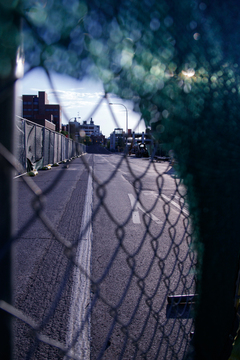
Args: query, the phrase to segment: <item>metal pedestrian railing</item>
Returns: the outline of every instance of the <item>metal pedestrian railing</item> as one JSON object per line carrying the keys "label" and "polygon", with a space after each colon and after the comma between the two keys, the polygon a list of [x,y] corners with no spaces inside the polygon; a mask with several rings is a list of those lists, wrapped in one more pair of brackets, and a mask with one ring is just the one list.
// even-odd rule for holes
{"label": "metal pedestrian railing", "polygon": [[16,157],[25,170],[28,170],[28,161],[36,170],[40,169],[49,164],[53,165],[76,156],[78,156],[86,152],[86,146],[67,138],[63,135],[54,131],[48,129],[42,126],[20,117],[16,117],[16,132],[17,144]]}

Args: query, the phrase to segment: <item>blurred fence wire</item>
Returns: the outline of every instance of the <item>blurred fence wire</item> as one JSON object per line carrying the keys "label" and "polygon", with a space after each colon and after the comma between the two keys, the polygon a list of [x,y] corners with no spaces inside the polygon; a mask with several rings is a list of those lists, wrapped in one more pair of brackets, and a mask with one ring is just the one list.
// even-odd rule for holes
{"label": "blurred fence wire", "polygon": [[[77,243],[67,236],[63,237],[44,212],[44,195],[37,185],[28,177],[21,178],[35,197],[32,201],[34,216],[40,219],[54,239],[58,240],[59,244],[52,245],[47,249],[44,257],[39,258],[39,272],[28,285],[23,294],[15,292],[15,308],[2,300],[1,308],[13,315],[18,320],[14,323],[15,359],[33,358],[67,358],[78,359],[123,358],[169,359],[174,358],[183,359],[187,352],[191,338],[191,334],[194,330],[192,308],[195,286],[195,271],[196,257],[192,248],[192,232],[189,215],[186,209],[186,194],[180,180],[176,176],[172,181],[175,185],[172,197],[178,199],[178,215],[174,216],[170,206],[171,200],[164,195],[165,185],[165,176],[174,173],[168,162],[164,163],[148,160],[148,165],[140,176],[136,176],[127,155],[122,152],[121,156],[114,155],[118,160],[116,167],[103,183],[92,173],[93,155],[85,155],[81,160],[90,173],[94,188],[95,205],[92,214],[81,231]],[[151,223],[156,220],[153,215],[144,219],[144,234],[134,238],[135,250],[129,249],[124,235],[127,231],[127,226],[135,211],[136,204],[122,224],[113,217],[106,202],[108,187],[114,180],[123,163],[126,163],[139,204],[145,208],[141,200],[142,179],[152,170],[152,181],[157,184],[157,197],[149,211],[150,215],[161,199],[162,203],[160,210],[164,223],[157,222],[157,229],[154,236]],[[116,234],[117,243],[111,241],[114,245],[109,251],[109,259],[102,275],[92,273],[84,264],[89,255],[84,248],[86,235],[93,223],[102,211],[106,212]],[[84,301],[88,302],[87,312],[79,309],[80,322],[74,314],[71,331],[67,320],[63,322],[60,329],[54,325],[60,311],[68,313],[68,306],[62,309],[62,302],[66,301],[67,294],[71,289],[73,278],[78,276],[85,278],[81,283],[84,289],[76,289],[72,297],[72,302],[81,295],[77,292],[85,291]],[[108,276],[112,271],[122,284],[122,291],[113,300],[104,293],[105,282],[109,281]],[[0,152],[18,173],[23,171],[16,159],[2,147]],[[122,332],[123,342],[110,354],[105,352],[118,331]],[[50,269],[44,269],[47,264],[57,265],[56,261],[60,262],[62,269],[56,273],[56,282],[48,280]],[[22,234],[32,228],[32,218],[31,222],[23,226],[11,241],[22,241]],[[120,255],[123,266],[129,270],[121,280],[121,269],[116,268],[115,261]],[[88,246],[92,247],[97,258],[98,236],[94,233],[95,245],[90,238]],[[106,334],[98,316],[109,317]],[[52,191],[66,169],[62,168],[54,179],[54,186],[50,185]],[[42,298],[47,296],[47,292],[52,299],[52,303],[45,308]],[[102,342],[96,339],[98,331],[103,332]],[[98,325],[90,327],[92,316]],[[161,244],[167,236],[167,243],[163,249]],[[17,247],[18,251],[26,245],[19,243]],[[103,305],[102,313],[98,306],[98,301]],[[43,286],[38,282],[45,283],[39,294],[35,296]],[[110,287],[118,286],[112,281]],[[177,293],[179,298],[170,297]],[[79,262],[79,253],[83,261]],[[96,227],[96,232],[103,231]],[[31,128],[35,125],[28,123]],[[97,308],[98,314],[94,314]]]}
{"label": "blurred fence wire", "polygon": [[[196,359],[225,359],[229,358],[238,325],[237,316],[239,300],[239,224],[240,127],[239,108],[240,78],[239,65],[240,41],[238,4],[236,0],[177,1],[129,0],[102,2],[97,0],[43,1],[22,0],[0,3],[0,113],[0,229],[1,233],[0,290],[0,335],[2,358],[9,358],[13,344],[16,358],[77,358],[107,358],[110,351],[112,358],[127,359],[181,359],[185,356]],[[24,171],[14,156],[15,131],[16,123],[20,132],[20,149],[25,149],[19,159],[25,165],[27,157],[33,163],[41,159],[51,163],[78,151],[73,145],[59,145],[63,138],[26,122],[24,131],[15,115],[15,88],[24,48],[27,72],[40,66],[47,72],[51,83],[50,71],[70,75],[77,79],[92,76],[102,79],[105,91],[133,101],[135,111],[140,112],[156,143],[174,153],[179,177],[174,179],[175,189],[173,194],[177,201],[178,214],[173,216],[170,203],[175,200],[163,192],[170,169],[151,160],[142,174],[136,175],[132,163],[125,154],[102,184],[95,173],[94,156],[89,154],[73,161],[83,164],[87,170],[84,178],[86,195],[94,187],[93,205],[89,199],[82,214],[87,220],[81,231],[80,242],[73,242],[60,232],[53,219],[45,212],[43,194],[51,194],[66,172],[64,168],[56,171],[57,176],[43,191],[28,177],[20,178],[35,197],[29,205],[29,219],[18,233],[14,233],[15,197],[13,175]],[[23,297],[13,294],[11,284],[12,268],[10,247],[26,232],[30,231],[31,220],[40,219],[52,241],[45,248],[44,257],[39,257],[37,269],[41,269]],[[104,272],[99,279],[84,261],[78,263],[79,254],[98,251],[97,242],[90,242],[89,230],[100,217],[103,209],[109,219],[109,229],[113,230],[116,242]],[[129,198],[133,210],[121,224],[115,219],[107,201],[108,190],[117,178],[120,167],[125,165],[135,192]],[[83,305],[85,316],[70,328],[62,326],[55,334],[55,316],[61,317],[63,325],[67,323],[66,299],[70,292],[75,305],[76,293],[71,293],[75,277],[83,278],[84,288],[88,289]],[[125,247],[129,222],[136,208],[144,210],[144,233],[139,235],[135,250]],[[126,266],[128,276],[123,279],[119,273],[120,297],[111,302],[104,286],[115,269],[115,259]],[[150,210],[145,208],[142,199],[144,192],[144,179],[148,173],[156,179],[157,197]],[[91,318],[100,315],[100,322],[109,323],[108,334],[104,333],[99,323],[91,325]],[[52,273],[52,281],[48,281],[48,261],[54,264],[56,271]],[[44,284],[46,296],[37,297],[36,289]],[[163,217],[160,224],[151,214],[154,209]],[[15,317],[13,336],[7,312]],[[168,244],[164,256],[160,251],[163,238]],[[193,324],[192,313],[189,309],[197,301]],[[120,340],[115,348],[111,342],[113,335]],[[159,227],[157,232],[151,231],[154,220]],[[46,147],[37,146],[37,138],[40,145],[48,141],[48,153]],[[26,341],[23,350],[19,344],[20,338]],[[107,99],[106,94],[92,113]],[[144,316],[137,312],[140,307],[145,309]],[[102,311],[95,312],[101,301]],[[32,145],[25,142],[33,136]],[[190,346],[190,339],[194,326],[194,335]],[[116,119],[109,105],[114,124]],[[91,206],[93,211],[89,219]]]}

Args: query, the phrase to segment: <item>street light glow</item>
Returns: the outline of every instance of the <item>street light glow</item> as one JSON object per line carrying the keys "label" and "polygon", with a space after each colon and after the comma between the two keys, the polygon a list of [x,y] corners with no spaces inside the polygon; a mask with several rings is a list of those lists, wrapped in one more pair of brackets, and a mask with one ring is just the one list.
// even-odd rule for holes
{"label": "street light glow", "polygon": [[183,70],[182,69],[182,73],[184,76],[191,77],[195,75],[195,70],[193,69],[189,69],[185,71]]}

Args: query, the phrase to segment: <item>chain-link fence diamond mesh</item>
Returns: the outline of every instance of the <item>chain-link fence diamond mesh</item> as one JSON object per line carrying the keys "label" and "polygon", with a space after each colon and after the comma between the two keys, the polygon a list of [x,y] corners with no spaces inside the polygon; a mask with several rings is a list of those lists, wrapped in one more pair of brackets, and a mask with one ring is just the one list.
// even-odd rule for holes
{"label": "chain-link fence diamond mesh", "polygon": [[[54,1],[43,3],[24,0],[0,5],[1,32],[0,103],[2,116],[0,133],[1,173],[1,259],[0,263],[1,287],[0,318],[3,325],[0,330],[1,347],[13,345],[15,358],[142,359],[182,359],[186,357],[198,359],[228,359],[236,331],[236,298],[239,294],[236,284],[239,259],[238,223],[239,219],[239,42],[239,18],[236,1],[167,1],[114,1],[102,3],[97,0],[64,2]],[[110,92],[133,101],[135,110],[140,112],[156,143],[167,154],[170,149],[175,156],[177,172],[167,163],[155,162],[154,152],[150,160],[127,157],[127,153],[119,155],[85,155],[39,176],[33,181],[27,177],[17,177],[14,181],[19,187],[18,233],[13,234],[13,203],[12,170],[24,172],[13,156],[13,86],[16,80],[15,65],[19,59],[20,23],[23,19],[24,49],[29,70],[39,66],[45,69],[52,87],[51,70],[81,79],[91,75],[102,79],[106,93],[91,114],[95,114]],[[55,133],[37,127],[30,122],[17,120],[18,158],[25,169],[32,164],[53,164],[58,161],[59,143]],[[62,161],[83,154],[81,145],[62,138]],[[9,250],[12,246],[13,254],[15,302],[11,304],[9,271],[11,266]],[[15,319],[12,345],[8,338],[10,325],[4,313],[11,313]],[[112,108],[108,106],[115,125],[116,121]],[[193,331],[194,354],[190,343]]]}
{"label": "chain-link fence diamond mesh", "polygon": [[[15,358],[60,358],[71,354],[70,358],[85,359],[109,358],[183,359],[187,352],[193,330],[193,317],[192,298],[195,293],[195,272],[196,256],[192,247],[192,234],[191,223],[186,203],[187,191],[169,161],[165,162],[108,152],[102,155],[85,155],[81,158],[77,158],[67,167],[51,169],[54,173],[41,190],[29,178],[21,177],[17,179],[19,192],[19,233],[15,238],[16,272],[15,308],[10,309],[17,319],[14,323]],[[67,206],[60,216],[53,215],[57,210],[47,208],[48,201],[59,195],[58,187],[65,191],[64,183],[71,169],[82,173],[66,198]],[[45,162],[47,155],[46,139],[55,139],[45,128]],[[39,187],[50,174],[42,172],[39,177]],[[190,295],[184,305],[181,301],[181,295]],[[25,209],[29,209],[29,218],[20,214]],[[28,134],[35,133],[34,126],[30,124]],[[36,150],[39,142],[29,141]],[[180,296],[177,300],[170,297],[176,294]],[[42,200],[46,196],[46,206]],[[119,202],[125,196],[124,203]],[[25,265],[27,256],[29,264]],[[31,199],[32,192],[36,195]]]}

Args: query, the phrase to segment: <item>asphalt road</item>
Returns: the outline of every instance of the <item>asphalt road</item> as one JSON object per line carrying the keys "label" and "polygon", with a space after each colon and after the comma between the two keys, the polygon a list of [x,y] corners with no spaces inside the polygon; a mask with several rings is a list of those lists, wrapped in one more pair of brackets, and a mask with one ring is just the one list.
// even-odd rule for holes
{"label": "asphalt road", "polygon": [[[74,350],[77,359],[182,359],[190,338],[192,319],[187,310],[176,316],[167,304],[167,296],[173,294],[192,293],[194,289],[192,266],[193,255],[188,246],[191,232],[186,205],[181,201],[185,190],[175,177],[173,169],[168,168],[168,163],[150,163],[147,159],[125,158],[118,154],[89,154],[81,158],[73,160],[68,168],[61,166],[48,171],[40,171],[34,181],[45,195],[44,213],[64,239],[72,243],[79,241],[73,256],[78,268],[67,258],[64,246],[57,241],[52,233],[37,218],[28,225],[14,247],[14,270],[15,306],[38,325],[38,334],[54,341],[54,347],[36,339],[35,334],[28,325],[19,320],[15,321],[15,359],[64,359],[58,348],[59,343]],[[34,197],[19,177],[16,181],[18,188],[18,229],[22,228],[34,214],[31,204]],[[86,315],[92,310],[90,320]],[[92,280],[90,293],[90,274]]]}
{"label": "asphalt road", "polygon": [[189,309],[181,309],[181,313],[172,314],[172,309],[167,304],[167,296],[174,294],[189,294],[194,292],[194,285],[192,268],[193,254],[188,251],[191,232],[187,209],[181,200],[185,192],[184,188],[174,176],[174,170],[166,163],[156,163],[152,164],[146,159],[139,159],[132,157],[125,159],[121,156],[94,155],[94,173],[98,183],[94,182],[94,209],[98,209],[93,222],[92,271],[94,280],[92,288],[92,296],[98,298],[97,302],[93,310],[91,327],[92,333],[92,344],[91,359],[182,359],[190,340],[190,333],[192,329],[192,320]]}
{"label": "asphalt road", "polygon": [[[65,255],[65,249],[37,217],[25,230],[14,246],[14,272],[15,306],[34,321],[39,328],[41,334],[61,343],[66,347],[70,344],[69,335],[74,330],[72,325],[78,318],[75,313],[77,309],[75,302],[75,292],[80,293],[86,282],[76,273],[76,269]],[[45,198],[44,212],[60,235],[72,243],[78,240],[81,229],[89,178],[88,172],[80,157],[73,160],[67,168],[63,165],[47,171],[41,171],[33,180],[42,191]],[[22,321],[17,320],[14,327],[15,339],[15,359],[56,359],[63,358],[56,347],[47,345],[42,342],[36,342],[35,334]],[[34,196],[21,178],[15,179],[18,189],[18,229],[22,229],[35,213],[31,206]],[[89,165],[91,162],[91,155],[86,155]],[[87,345],[82,354],[88,353]]]}

